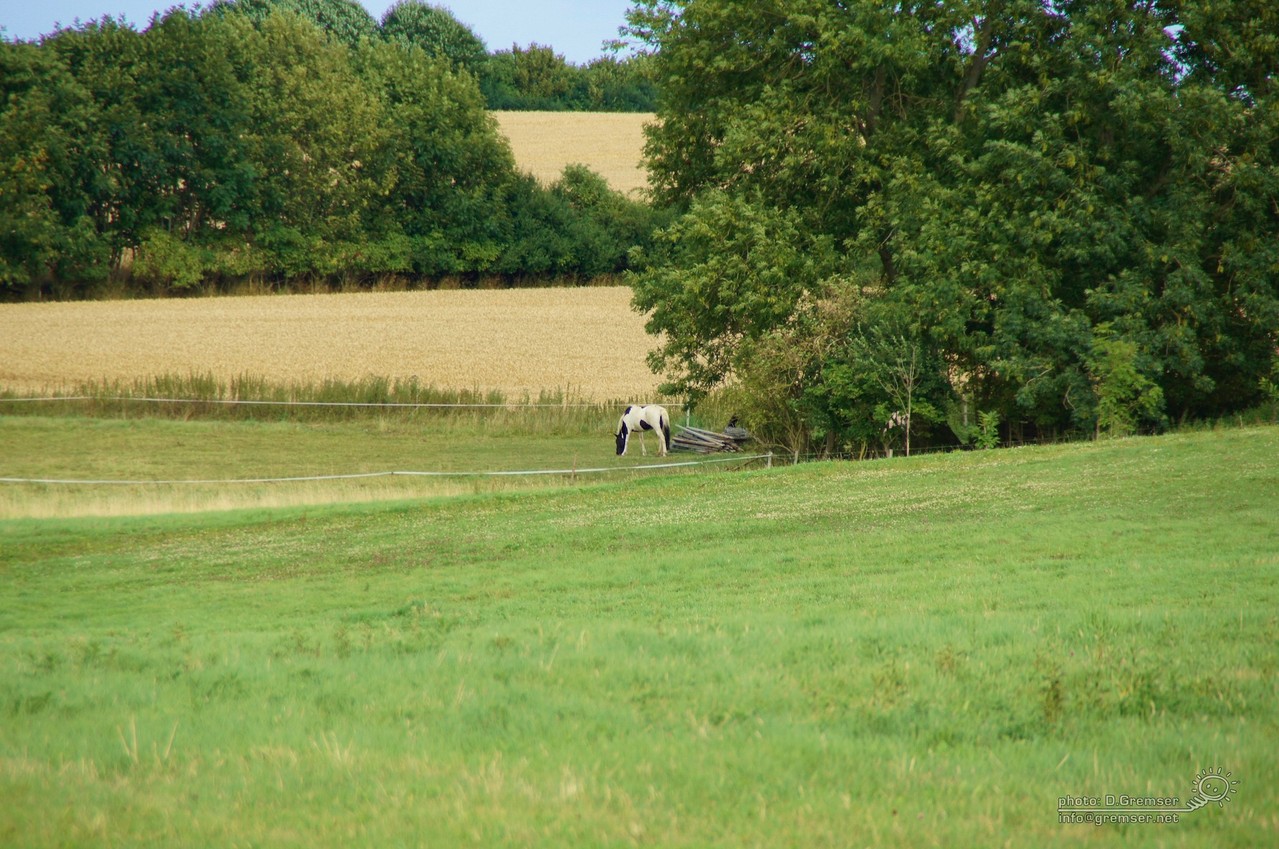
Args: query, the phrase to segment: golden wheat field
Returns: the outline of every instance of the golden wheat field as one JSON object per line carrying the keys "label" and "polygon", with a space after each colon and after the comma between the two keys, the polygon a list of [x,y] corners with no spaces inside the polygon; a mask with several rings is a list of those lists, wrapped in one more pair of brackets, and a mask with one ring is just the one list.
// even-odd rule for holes
{"label": "golden wheat field", "polygon": [[630,289],[622,287],[462,290],[227,297],[191,299],[0,304],[0,388],[25,393],[68,388],[84,380],[126,381],[160,375],[210,374],[225,379],[246,375],[280,383],[373,377],[417,380],[442,389],[500,391],[513,401],[549,390],[590,401],[639,400],[654,394],[658,382],[645,365],[645,353],[655,345],[643,329],[644,319],[630,308]]}
{"label": "golden wheat field", "polygon": [[654,115],[643,113],[527,112],[493,112],[501,131],[510,141],[517,165],[521,170],[531,174],[544,184],[550,184],[560,177],[566,165],[583,164],[602,176],[616,190],[635,196],[647,188],[647,177],[642,162],[644,141],[643,127],[654,120]]}

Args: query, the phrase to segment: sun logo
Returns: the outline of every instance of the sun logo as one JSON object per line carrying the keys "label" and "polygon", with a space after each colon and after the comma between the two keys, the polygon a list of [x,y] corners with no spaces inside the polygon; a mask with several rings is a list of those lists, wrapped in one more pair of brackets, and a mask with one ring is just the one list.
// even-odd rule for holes
{"label": "sun logo", "polygon": [[1239,784],[1238,780],[1231,781],[1232,772],[1223,771],[1219,766],[1211,770],[1203,768],[1192,783],[1193,793],[1209,804],[1215,801],[1220,809],[1229,801]]}

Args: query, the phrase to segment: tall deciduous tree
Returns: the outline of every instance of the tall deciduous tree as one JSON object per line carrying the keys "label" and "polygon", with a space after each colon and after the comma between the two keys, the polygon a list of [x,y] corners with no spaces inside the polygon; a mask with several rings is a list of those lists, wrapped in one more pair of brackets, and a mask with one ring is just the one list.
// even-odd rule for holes
{"label": "tall deciduous tree", "polygon": [[[767,215],[784,209],[804,238],[825,236],[835,245],[844,271],[883,314],[918,324],[954,393],[970,394],[978,406],[1042,428],[1092,429],[1100,412],[1096,364],[1112,361],[1118,339],[1135,384],[1159,387],[1133,408],[1139,425],[1156,425],[1165,415],[1212,415],[1254,402],[1274,360],[1279,328],[1279,181],[1273,43],[1248,23],[1252,3],[997,0],[926,2],[779,0],[745,4],[716,0],[644,0],[630,11],[631,37],[649,52],[662,94],[660,119],[649,134],[648,155],[659,197],[699,218],[698,197],[729,195]],[[733,231],[726,231],[721,246],[692,258],[675,249],[636,279],[636,305],[648,309],[674,278],[697,288],[692,269],[735,254]],[[733,312],[736,303],[714,302],[689,307],[707,314],[676,319],[655,311],[651,327],[693,356],[705,317]],[[715,353],[727,375],[743,337],[728,334]],[[678,376],[684,367],[669,357],[662,360]],[[820,275],[800,284],[814,293]]]}
{"label": "tall deciduous tree", "polygon": [[373,229],[380,233],[397,232],[408,240],[407,264],[401,269],[436,275],[474,270],[497,253],[494,220],[499,216],[503,190],[515,173],[512,153],[498,134],[494,120],[487,114],[475,80],[442,57],[433,57],[408,42],[365,43],[355,56],[361,75],[381,98],[390,159],[384,167],[390,177],[380,202],[371,210],[379,218]]}
{"label": "tall deciduous tree", "polygon": [[488,58],[487,48],[482,39],[444,7],[432,5],[416,0],[400,0],[385,13],[381,25],[383,34],[387,39],[404,41],[420,48],[430,56],[442,57],[457,67],[478,75],[482,73]]}
{"label": "tall deciduous tree", "polygon": [[297,14],[278,11],[255,23],[243,15],[228,15],[216,25],[233,31],[233,38],[223,41],[231,65],[229,76],[237,81],[235,112],[243,111],[243,118],[223,109],[222,115],[238,123],[237,150],[253,168],[245,234],[265,252],[272,272],[288,275],[340,274],[350,258],[350,247],[361,240],[369,206],[384,193],[388,177],[380,167],[387,134],[381,100],[371,95],[354,69],[347,46],[326,37],[314,24]]}
{"label": "tall deciduous tree", "polygon": [[354,0],[216,0],[207,10],[215,14],[234,12],[259,23],[279,11],[291,12],[308,19],[340,41],[354,48],[361,40],[381,37],[378,24],[364,6]]}
{"label": "tall deciduous tree", "polygon": [[93,214],[104,155],[98,129],[100,117],[92,95],[77,83],[56,55],[33,44],[0,41],[0,290],[24,290],[62,279],[81,280],[99,278],[107,272],[109,253],[107,240],[97,231]]}
{"label": "tall deciduous tree", "polygon": [[60,30],[45,41],[42,48],[53,53],[96,105],[90,120],[82,127],[84,135],[80,141],[78,186],[86,202],[86,212],[98,236],[106,242],[109,259],[107,267],[84,269],[94,277],[103,277],[109,270],[118,269],[129,251],[158,218],[152,199],[163,178],[164,168],[156,149],[156,139],[136,100],[139,75],[144,72],[144,50],[139,33],[123,23],[106,18],[73,30]]}

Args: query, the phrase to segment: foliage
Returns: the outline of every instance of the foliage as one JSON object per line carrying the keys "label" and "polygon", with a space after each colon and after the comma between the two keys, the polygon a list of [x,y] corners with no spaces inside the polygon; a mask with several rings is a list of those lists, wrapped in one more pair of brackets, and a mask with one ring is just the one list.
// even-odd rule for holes
{"label": "foliage", "polygon": [[256,23],[261,23],[277,12],[284,11],[300,15],[348,46],[357,46],[361,40],[379,37],[379,26],[364,6],[355,0],[216,0],[208,8],[209,13],[220,14],[231,12],[243,15]]}
{"label": "foliage", "polygon": [[1000,418],[998,413],[994,411],[980,411],[978,415],[979,428],[975,438],[976,447],[984,449],[992,449],[998,446],[999,438],[999,429]]}
{"label": "foliage", "polygon": [[148,232],[138,248],[133,271],[140,281],[150,283],[161,289],[188,289],[200,285],[208,271],[208,258],[205,251],[195,244],[176,237],[164,228]]}
{"label": "foliage", "polygon": [[412,45],[382,42],[364,44],[354,57],[362,77],[378,91],[387,134],[382,163],[391,180],[381,189],[385,199],[365,228],[390,239],[402,233],[409,241],[408,267],[417,273],[435,275],[487,269],[468,264],[467,257],[478,253],[472,246],[489,244],[495,240],[489,221],[501,211],[503,194],[514,177],[514,161],[506,144],[500,139],[471,78],[453,71],[447,59],[434,58]]}
{"label": "foliage", "polygon": [[671,378],[662,391],[700,399],[732,372],[744,349],[781,325],[792,315],[801,296],[838,270],[830,239],[803,233],[799,216],[722,193],[709,192],[695,201],[690,211],[656,236],[650,250],[637,252],[636,263],[643,270],[633,279],[635,308],[650,315],[646,329],[666,342],[649,356],[651,364]]}
{"label": "foliage", "polygon": [[912,430],[923,431],[941,418],[939,412],[928,400],[930,388],[935,393],[941,368],[934,353],[928,350],[920,336],[914,333],[894,332],[886,322],[859,327],[849,338],[848,348],[843,358],[848,364],[850,374],[858,375],[866,395],[873,399],[878,398],[873,419],[876,424],[882,424],[884,435],[900,430],[906,455],[910,455]]}
{"label": "foliage", "polygon": [[[1118,426],[1156,427],[1168,418],[1209,417],[1255,404],[1279,346],[1279,144],[1279,108],[1274,85],[1274,40],[1257,34],[1276,13],[1251,2],[1153,4],[971,0],[942,4],[862,0],[834,5],[816,0],[740,4],[719,0],[643,0],[630,13],[630,38],[644,50],[661,93],[659,120],[650,128],[649,163],[659,200],[695,215],[705,197],[751,205],[760,215],[785,214],[802,240],[830,240],[842,278],[861,290],[869,317],[916,328],[922,349],[934,352],[930,405],[939,412],[963,398],[1022,432],[1095,431],[1106,383],[1096,375],[1112,338],[1151,388],[1120,378],[1104,414]],[[726,229],[722,248],[658,255],[634,281],[640,299],[654,286],[698,313],[664,326],[663,351],[697,351],[702,324],[739,307],[681,296],[679,286],[701,287],[693,272],[737,253],[733,229]],[[794,310],[779,310],[751,332],[759,336],[796,320]],[[822,378],[841,366],[808,372],[802,392],[827,392]],[[678,385],[687,366],[659,353]],[[816,294],[824,278],[808,278],[799,289]],[[802,303],[791,285],[782,286],[788,304]],[[730,375],[721,367],[705,375],[714,382]]]}
{"label": "foliage", "polygon": [[576,266],[579,273],[589,276],[600,275],[627,266],[629,251],[648,246],[653,232],[664,220],[663,215],[644,203],[612,190],[604,179],[582,165],[570,165],[565,168],[560,179],[551,186],[551,194],[568,205],[571,212],[570,236],[575,243]]}
{"label": "foliage", "polygon": [[604,56],[590,62],[578,74],[569,108],[596,111],[621,112],[652,112],[656,104],[656,86],[649,72],[649,64],[644,57],[628,57],[622,60],[612,56]]}
{"label": "foliage", "polygon": [[490,108],[504,110],[566,110],[622,112],[650,112],[655,107],[656,89],[648,71],[649,63],[643,58],[620,60],[613,57],[602,57],[583,66],[570,64],[551,47],[533,43],[524,48],[518,45],[490,54],[479,80]]}
{"label": "foliage", "polygon": [[488,58],[487,49],[482,39],[444,7],[426,4],[417,0],[400,0],[384,14],[381,25],[382,35],[388,39],[401,39],[422,49],[429,55],[444,57],[455,66],[477,74],[482,74]]}
{"label": "foliage", "polygon": [[1125,436],[1135,432],[1139,424],[1150,422],[1159,423],[1162,416],[1163,406],[1162,389],[1138,368],[1139,350],[1135,342],[1104,333],[1108,329],[1103,325],[1097,329],[1101,334],[1094,342],[1094,351],[1089,363],[1089,369],[1095,384],[1097,430],[1112,435]]}
{"label": "foliage", "polygon": [[95,226],[93,193],[103,176],[96,171],[100,140],[91,130],[100,122],[100,111],[92,96],[53,54],[30,44],[0,44],[0,183],[4,188],[0,192],[0,290],[25,291],[50,279],[90,279],[107,263],[107,241]]}
{"label": "foliage", "polygon": [[551,109],[566,99],[573,86],[573,75],[567,62],[549,46],[530,44],[526,49],[514,44],[510,50],[496,52],[492,57],[483,83],[489,103],[495,108],[502,109],[518,108]]}

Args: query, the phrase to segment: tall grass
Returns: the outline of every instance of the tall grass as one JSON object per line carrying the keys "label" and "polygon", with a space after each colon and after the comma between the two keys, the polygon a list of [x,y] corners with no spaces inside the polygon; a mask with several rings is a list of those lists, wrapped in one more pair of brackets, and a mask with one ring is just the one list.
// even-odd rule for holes
{"label": "tall grass", "polygon": [[[225,379],[210,373],[164,374],[138,379],[81,381],[65,391],[35,402],[14,392],[0,392],[0,415],[72,415],[85,417],[198,419],[240,421],[352,421],[391,416],[427,418],[465,427],[546,434],[575,435],[596,430],[601,417],[618,416],[625,404],[636,400],[660,401],[664,399],[583,399],[561,389],[514,397],[502,392],[439,388],[412,377],[404,379],[370,376],[354,380],[331,379],[281,382],[247,374]],[[664,400],[678,412],[678,402]]]}

